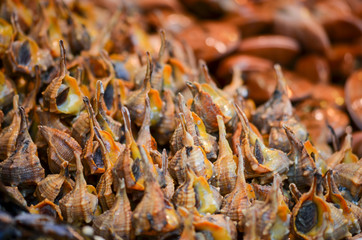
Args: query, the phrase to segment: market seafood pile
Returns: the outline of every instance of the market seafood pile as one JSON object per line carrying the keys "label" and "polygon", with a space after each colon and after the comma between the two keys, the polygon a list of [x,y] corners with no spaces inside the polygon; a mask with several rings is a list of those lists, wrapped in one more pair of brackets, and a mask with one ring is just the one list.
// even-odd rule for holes
{"label": "market seafood pile", "polygon": [[354,0],[313,1],[210,1],[206,0],[168,1],[104,1],[85,2],[56,0],[28,2],[5,0],[0,5],[0,229],[0,239],[34,239],[45,237],[52,239],[257,239],[357,239],[361,237],[362,219],[362,72],[361,67],[362,45],[362,3]]}

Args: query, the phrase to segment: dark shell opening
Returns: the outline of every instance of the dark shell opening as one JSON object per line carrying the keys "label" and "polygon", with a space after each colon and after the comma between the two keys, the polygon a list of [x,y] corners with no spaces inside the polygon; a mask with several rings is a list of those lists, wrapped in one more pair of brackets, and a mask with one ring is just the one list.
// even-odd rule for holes
{"label": "dark shell opening", "polygon": [[317,224],[318,216],[318,212],[316,204],[310,200],[309,200],[305,202],[304,202],[298,212],[298,213],[296,217],[295,224],[298,231],[303,233],[307,233],[312,230],[313,227]]}

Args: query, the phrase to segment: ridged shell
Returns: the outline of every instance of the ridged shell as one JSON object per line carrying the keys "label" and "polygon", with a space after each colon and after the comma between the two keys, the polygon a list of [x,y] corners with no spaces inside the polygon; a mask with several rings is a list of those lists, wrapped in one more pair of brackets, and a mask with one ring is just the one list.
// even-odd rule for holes
{"label": "ridged shell", "polygon": [[113,205],[110,209],[106,211],[102,214],[96,217],[93,221],[93,226],[96,234],[103,237],[107,239],[111,238],[115,235],[124,239],[129,239],[131,230],[131,217],[132,215],[130,203],[127,196],[125,186],[124,180],[122,180],[117,191],[116,199]]}
{"label": "ridged shell", "polygon": [[92,221],[95,212],[97,207],[98,201],[97,196],[88,192],[87,189],[87,184],[84,178],[83,171],[83,167],[80,158],[79,154],[75,155],[77,168],[75,186],[72,191],[65,195],[59,202],[59,206],[61,210],[63,216],[66,221],[70,223],[83,222],[88,223]]}
{"label": "ridged shell", "polygon": [[24,109],[21,107],[19,107],[19,114],[21,117],[21,121],[20,125],[19,134],[16,140],[15,149],[17,150],[11,154],[7,159],[0,163],[0,178],[3,183],[7,185],[13,186],[24,185],[36,185],[45,175],[45,171],[41,165],[39,159],[37,155],[37,148],[30,136],[28,132],[28,126],[26,118]]}
{"label": "ridged shell", "polygon": [[48,145],[47,151],[48,155],[48,162],[51,172],[56,173],[60,172],[62,164],[66,161],[69,162],[69,171],[75,171],[75,163],[76,155],[81,154],[82,150],[80,146],[77,141],[73,139],[70,135],[60,130],[52,128],[45,126],[39,126],[39,131],[45,139]]}
{"label": "ridged shell", "polygon": [[219,187],[221,195],[229,194],[234,188],[236,182],[237,176],[236,172],[237,166],[234,157],[233,153],[226,138],[226,132],[225,127],[222,116],[218,114],[217,118],[219,129],[219,152],[218,159],[214,163],[214,175],[211,180],[211,184],[216,187]]}

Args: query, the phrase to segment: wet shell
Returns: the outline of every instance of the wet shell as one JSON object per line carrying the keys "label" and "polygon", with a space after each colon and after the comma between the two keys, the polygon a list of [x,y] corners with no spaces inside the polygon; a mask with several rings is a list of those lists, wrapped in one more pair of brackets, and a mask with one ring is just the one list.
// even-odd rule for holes
{"label": "wet shell", "polygon": [[197,216],[195,215],[194,219],[194,223],[193,223],[196,230],[197,231],[201,231],[210,232],[211,236],[215,239],[225,239],[229,240],[236,239],[237,235],[237,231],[235,225],[231,220],[229,217],[225,217],[225,216],[221,214],[209,215],[211,214],[207,214],[203,217]]}
{"label": "wet shell", "polygon": [[296,56],[299,53],[300,49],[298,42],[292,38],[280,35],[263,35],[265,36],[260,36],[248,38],[243,40],[239,46],[239,51],[243,53],[272,60],[272,61],[280,64],[285,65],[289,64]]}
{"label": "wet shell", "polygon": [[[187,130],[193,138],[196,146],[201,146],[207,155],[208,159],[214,159],[218,156],[216,155],[218,146],[216,140],[216,138],[208,133],[204,124],[201,118],[195,113],[190,110],[186,105],[183,95],[179,93],[178,95],[179,107],[179,111],[184,114],[186,123],[186,128]],[[171,150],[174,153],[183,148],[183,131],[181,121],[177,126],[170,140]]]}

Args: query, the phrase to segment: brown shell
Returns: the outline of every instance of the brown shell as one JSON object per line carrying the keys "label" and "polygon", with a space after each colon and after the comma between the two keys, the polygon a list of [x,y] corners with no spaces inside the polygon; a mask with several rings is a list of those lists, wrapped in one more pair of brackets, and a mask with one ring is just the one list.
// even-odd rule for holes
{"label": "brown shell", "polygon": [[196,215],[195,213],[194,217],[194,221],[193,224],[195,228],[196,231],[208,231],[210,232],[212,237],[217,240],[218,236],[223,236],[223,239],[236,239],[237,237],[237,230],[234,223],[233,222],[230,218],[221,214],[215,214],[213,215],[207,214],[204,216]]}
{"label": "brown shell", "polygon": [[[336,185],[334,181],[333,172],[334,171],[328,171],[327,176],[326,182],[327,186],[327,193],[325,197],[327,201],[333,204],[334,204],[334,208],[342,209],[342,221],[339,221],[340,225],[346,225],[348,226],[348,230],[351,234],[355,234],[360,232],[361,230],[358,220],[351,210],[351,209],[348,205],[347,201],[343,198]],[[332,210],[332,214],[334,221],[335,219],[335,224],[338,223],[338,222]],[[340,210],[336,215],[337,215],[341,214]],[[337,238],[341,238],[341,236],[334,236]],[[341,234],[341,231],[335,231],[337,232]],[[343,224],[340,223],[342,222]]]}
{"label": "brown shell", "polygon": [[65,195],[59,202],[59,206],[61,210],[63,216],[66,221],[70,223],[81,222],[90,223],[93,219],[93,215],[96,210],[98,202],[97,196],[88,192],[87,188],[87,184],[84,178],[83,171],[83,167],[80,158],[80,153],[75,155],[76,160],[76,164],[77,168],[75,185],[72,191]]}
{"label": "brown shell", "polygon": [[151,111],[150,104],[148,96],[146,98],[145,110],[143,122],[141,127],[138,133],[137,142],[138,145],[140,146],[145,145],[148,151],[154,150],[157,150],[157,143],[153,137],[152,136],[150,131],[151,115]]}
{"label": "brown shell", "polygon": [[[207,155],[208,159],[216,159],[217,155],[216,156],[218,144],[217,146],[216,138],[208,133],[205,128],[205,126],[202,120],[196,113],[192,112],[186,105],[183,95],[180,93],[178,94],[179,108],[179,112],[183,113],[185,117],[186,124],[186,128],[193,138],[196,146],[201,146]],[[181,121],[175,129],[172,135],[170,142],[172,152],[175,153],[183,147],[183,131]]]}
{"label": "brown shell", "polygon": [[[107,114],[107,107],[104,99],[108,99],[109,95],[105,96],[105,92],[104,90],[102,81],[98,80],[96,84],[96,97],[94,102],[96,118],[98,122],[102,129],[102,130],[106,131],[111,134],[114,140],[117,141],[119,140],[119,136],[123,135],[122,124],[114,119],[108,115]],[[108,87],[112,84],[108,83]],[[113,100],[113,96],[110,96],[112,98]]]}
{"label": "brown shell", "polygon": [[[14,85],[12,81],[6,77],[6,75],[2,72],[0,72],[0,82],[2,98],[0,100],[0,106],[3,110],[4,107],[10,106],[13,101],[14,96],[16,92],[15,91]],[[0,23],[2,20],[1,18]],[[1,26],[1,22],[0,24]]]}
{"label": "brown shell", "polygon": [[213,163],[214,167],[214,174],[211,180],[211,184],[215,186],[220,188],[220,194],[223,195],[230,193],[234,188],[236,182],[237,176],[236,172],[237,166],[234,157],[233,153],[226,138],[226,132],[225,127],[222,116],[218,115],[217,119],[219,127],[219,154],[217,160]]}
{"label": "brown shell", "polygon": [[129,239],[131,230],[131,217],[132,215],[130,203],[126,193],[126,190],[123,178],[119,185],[119,189],[117,191],[115,202],[111,208],[95,218],[93,221],[93,226],[96,234],[105,238],[110,238],[115,235],[124,239]]}
{"label": "brown shell", "polygon": [[3,183],[7,185],[13,186],[24,185],[36,185],[45,175],[45,171],[41,165],[39,159],[37,155],[37,148],[30,136],[28,130],[28,126],[26,118],[24,109],[20,106],[18,110],[21,120],[19,134],[17,138],[15,146],[16,151],[10,155],[7,159],[0,163],[0,178]]}
{"label": "brown shell", "polygon": [[55,204],[47,199],[45,199],[36,205],[35,206],[33,205],[29,207],[29,212],[34,214],[38,214],[47,215],[60,220],[62,221],[63,219],[59,206]]}
{"label": "brown shell", "polygon": [[207,21],[209,22],[200,23],[200,24],[193,25],[181,32],[178,36],[186,41],[191,47],[195,51],[195,55],[200,59],[204,59],[205,61],[209,61],[214,60],[230,52],[237,47],[239,39],[239,34],[237,28],[233,25],[226,22]]}
{"label": "brown shell", "polygon": [[160,234],[172,231],[176,229],[180,225],[179,220],[175,210],[169,202],[164,197],[161,189],[158,183],[152,174],[150,169],[151,167],[148,162],[145,150],[141,147],[141,151],[145,173],[145,190],[144,195],[141,201],[137,206],[133,213],[132,222],[136,236],[143,235],[151,235]]}
{"label": "brown shell", "polygon": [[291,129],[284,125],[284,129],[289,140],[291,145],[291,150],[288,154],[289,158],[293,164],[290,166],[288,174],[287,173],[289,183],[295,183],[299,190],[303,190],[311,186],[314,178],[314,174],[318,171],[317,170],[314,160],[310,156],[307,151],[302,142],[297,139],[294,133]]}
{"label": "brown shell", "polygon": [[294,207],[292,212],[291,225],[291,230],[293,235],[300,238],[304,239],[313,238],[322,238],[326,236],[325,233],[332,227],[331,225],[332,221],[330,208],[327,202],[322,198],[317,195],[317,177],[315,177],[312,185],[309,192],[303,194],[297,203]]}
{"label": "brown shell", "polygon": [[[258,72],[245,72],[244,77],[248,91],[248,96],[256,102],[259,103],[263,103],[268,100],[272,97],[278,83],[277,79],[275,79],[275,70],[274,69]],[[288,85],[287,90],[287,94],[291,101],[298,101],[306,98],[313,93],[313,86],[306,78],[295,73],[287,70],[283,70],[284,76]]]}
{"label": "brown shell", "polygon": [[46,199],[50,200],[50,201],[54,202],[56,198],[59,194],[63,185],[64,181],[66,181],[67,176],[66,176],[68,169],[67,170],[68,164],[69,163],[65,161],[62,165],[62,167],[59,174],[49,174],[37,184],[37,187],[35,193],[37,197],[40,201]]}
{"label": "brown shell", "polygon": [[130,115],[127,108],[123,106],[122,111],[124,121],[125,131],[126,145],[124,150],[118,157],[115,167],[117,174],[125,179],[125,183],[128,190],[129,189],[140,191],[144,191],[144,181],[143,168],[141,164],[141,157],[139,148],[136,143],[133,137],[132,133]]}
{"label": "brown shell", "polygon": [[193,225],[193,215],[192,211],[188,211],[186,208],[182,207],[178,207],[178,212],[182,218],[183,220],[183,225],[184,225],[182,233],[181,232],[179,240],[192,240],[196,239],[195,233],[195,229]]}
{"label": "brown shell", "polygon": [[292,106],[288,96],[288,93],[286,81],[282,73],[280,66],[276,65],[275,69],[276,71],[278,82],[276,87],[271,98],[264,104],[258,107],[255,111],[252,117],[252,122],[261,132],[263,134],[269,133],[272,122],[275,121],[285,120],[292,116]]}
{"label": "brown shell", "polygon": [[191,91],[194,97],[193,100],[192,108],[200,117],[203,121],[205,125],[208,132],[215,132],[218,128],[216,116],[221,115],[226,125],[235,116],[235,112],[232,106],[223,95],[219,89],[215,88],[210,85],[206,83],[201,84],[194,82],[195,83],[187,82],[187,85]]}
{"label": "brown shell", "polygon": [[248,208],[252,206],[254,202],[255,198],[255,194],[253,189],[250,185],[246,183],[244,173],[244,163],[242,153],[240,146],[238,146],[238,166],[236,183],[231,193],[227,194],[224,198],[222,203],[220,212],[225,215],[229,217],[233,221],[237,222],[237,227],[238,225],[239,230],[243,230],[244,222],[244,215],[243,210]]}
{"label": "brown shell", "polygon": [[[271,149],[265,146],[258,136],[250,126],[247,118],[238,105],[235,105],[236,110],[242,125],[242,138],[243,154],[246,160],[245,162],[246,178],[259,177],[262,184],[267,182],[271,180],[276,173],[281,175],[285,173],[289,170],[289,160],[286,154],[276,149]],[[251,149],[252,145],[254,148],[254,154]]]}
{"label": "brown shell", "polygon": [[291,145],[286,134],[284,128],[283,130],[283,125],[284,125],[288,126],[294,133],[297,140],[304,142],[308,137],[308,133],[304,125],[293,116],[284,121],[280,121],[277,125],[273,125],[270,130],[269,137],[269,147],[278,149],[286,153],[288,153],[291,149]]}
{"label": "brown shell", "polygon": [[356,163],[343,163],[338,165],[334,168],[335,176],[334,174],[335,180],[338,186],[342,186],[348,189],[351,193],[352,197],[357,199],[361,197],[362,191],[362,161],[360,160]]}
{"label": "brown shell", "polygon": [[314,83],[322,83],[323,85],[329,83],[330,79],[330,68],[328,64],[327,59],[321,56],[319,56],[315,54],[311,54],[300,58],[298,60],[295,67],[295,71],[302,76],[306,77],[308,80]]}
{"label": "brown shell", "polygon": [[190,171],[192,171],[189,166],[190,165],[186,165],[186,174],[185,181],[181,184],[178,187],[175,191],[175,192],[172,198],[173,203],[177,206],[183,207],[190,211],[191,211],[195,208],[196,202],[196,197],[193,184],[194,186],[195,175]]}
{"label": "brown shell", "polygon": [[88,134],[90,131],[90,123],[89,116],[87,112],[88,111],[82,111],[74,120],[73,124],[72,125],[72,130],[71,135],[82,147],[85,145],[87,138],[86,138]]}
{"label": "brown shell", "polygon": [[169,163],[169,170],[172,177],[180,184],[184,181],[186,167],[187,163],[194,172],[198,176],[203,176],[209,179],[212,174],[212,166],[211,162],[207,159],[206,154],[200,146],[195,146],[192,136],[187,132],[186,127],[185,119],[183,113],[180,114],[182,121],[181,121],[184,134],[183,139],[184,147],[176,152],[176,153],[172,158]]}
{"label": "brown shell", "polygon": [[260,204],[256,204],[251,208],[244,210],[245,218],[245,223],[246,235],[251,235],[258,236],[262,239],[266,238],[277,239],[282,239],[286,238],[289,234],[290,218],[290,211],[287,206],[283,199],[282,193],[280,189],[281,180],[279,176],[275,175],[273,183],[272,190],[266,201]]}
{"label": "brown shell", "polygon": [[220,78],[225,79],[231,75],[234,68],[238,68],[242,72],[264,72],[268,70],[272,70],[273,68],[273,63],[272,61],[254,56],[247,55],[241,54],[236,54],[238,55],[233,55],[224,59],[219,66],[217,70],[217,74]]}
{"label": "brown shell", "polygon": [[168,170],[168,158],[167,153],[165,148],[162,153],[162,163],[161,174],[159,174],[159,178],[162,179],[158,181],[164,184],[160,186],[162,191],[163,191],[164,195],[165,198],[170,200],[174,194],[175,190],[174,181],[170,174]]}
{"label": "brown shell", "polygon": [[45,139],[48,146],[47,150],[48,156],[48,162],[50,170],[54,173],[58,173],[62,168],[62,165],[66,160],[69,164],[69,170],[74,171],[75,169],[75,163],[76,155],[81,154],[82,150],[78,142],[74,140],[71,136],[64,132],[60,130],[45,126],[39,126],[39,131]]}
{"label": "brown shell", "polygon": [[334,169],[338,164],[345,163],[357,163],[358,161],[358,157],[353,153],[352,148],[352,131],[351,127],[347,127],[346,130],[346,135],[343,143],[340,149],[338,149],[340,150],[335,152],[325,160],[326,163],[330,169]]}
{"label": "brown shell", "polygon": [[150,82],[151,74],[151,62],[150,57],[148,52],[147,70],[145,78],[144,78],[142,86],[134,91],[130,93],[125,103],[125,105],[129,110],[132,121],[138,126],[141,126],[143,121],[145,110],[145,100],[151,88]]}
{"label": "brown shell", "polygon": [[[19,24],[18,17],[18,13],[12,13],[11,18],[12,25],[14,30],[14,35],[9,47],[5,52],[4,57],[4,62],[7,67],[7,69],[11,71],[11,73],[15,73],[27,75],[33,77],[35,76],[35,66],[38,65],[42,70],[46,70],[53,64],[53,60],[48,49],[40,49],[36,42],[30,37],[24,34]],[[20,58],[17,56],[22,56]]]}
{"label": "brown shell", "polygon": [[[297,4],[283,4],[281,1],[276,8],[274,19],[274,29],[276,33],[291,37],[297,39],[301,43],[302,47],[310,51],[325,54],[327,53],[328,48],[330,48],[330,43],[327,35],[325,31],[322,27],[312,16],[307,8],[301,5]],[[303,29],[303,33],[301,33],[301,29]]]}
{"label": "brown shell", "polygon": [[13,109],[15,110],[13,118],[11,124],[3,129],[2,130],[0,134],[0,160],[3,160],[7,158],[15,151],[16,145],[16,141],[18,137],[20,129],[21,123],[21,118],[20,113],[18,109],[18,102],[19,98],[17,94],[13,99]]}
{"label": "brown shell", "polygon": [[6,190],[9,194],[10,195],[20,203],[24,206],[27,207],[27,202],[24,198],[24,197],[19,190],[18,187],[16,187],[4,186]]}
{"label": "brown shell", "polygon": [[173,93],[169,90],[168,89],[163,91],[163,97],[164,103],[162,109],[162,115],[160,121],[156,127],[156,133],[157,141],[160,145],[164,145],[169,142],[174,131],[177,125],[176,126],[175,115],[175,105],[172,96]]}
{"label": "brown shell", "polygon": [[105,171],[102,175],[99,180],[96,188],[99,202],[104,212],[105,211],[109,209],[113,206],[115,200],[115,196],[112,190],[113,178],[112,170],[112,166],[109,158],[108,151],[105,146],[105,144],[102,137],[99,132],[99,131],[96,127],[95,130],[95,134],[98,141],[100,145],[101,150],[104,161],[105,167]]}
{"label": "brown shell", "polygon": [[349,123],[349,119],[346,113],[345,113],[336,107],[330,104],[327,104],[323,101],[308,99],[296,106],[296,115],[300,118],[301,122],[305,125],[312,140],[316,143],[324,143],[327,141],[331,141],[332,137],[328,130],[326,122],[328,122],[334,130],[337,136],[337,137],[341,137]]}
{"label": "brown shell", "polygon": [[54,113],[59,113],[70,114],[74,115],[78,114],[83,106],[82,98],[82,94],[79,87],[76,79],[70,76],[66,68],[66,60],[64,44],[61,39],[59,43],[61,49],[60,70],[57,76],[52,80],[43,93],[43,106],[44,110]]}

